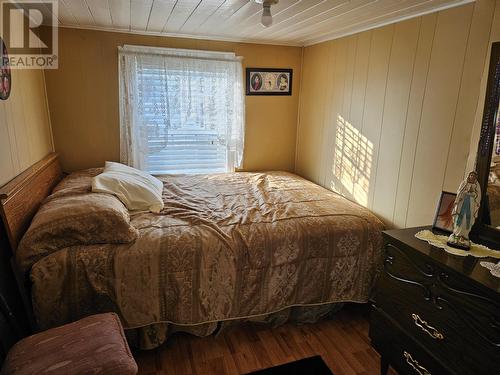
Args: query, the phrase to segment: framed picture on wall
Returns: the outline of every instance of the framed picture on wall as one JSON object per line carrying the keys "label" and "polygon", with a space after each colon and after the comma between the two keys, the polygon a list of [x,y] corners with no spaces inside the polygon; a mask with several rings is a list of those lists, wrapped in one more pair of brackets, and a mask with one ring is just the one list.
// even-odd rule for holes
{"label": "framed picture on wall", "polygon": [[246,68],[246,95],[286,95],[290,96],[292,93],[292,89],[293,69],[256,68]]}
{"label": "framed picture on wall", "polygon": [[11,72],[10,67],[8,63],[9,61],[9,57],[8,53],[7,48],[1,37],[0,40],[0,100],[6,100],[9,98],[11,91]]}
{"label": "framed picture on wall", "polygon": [[435,216],[432,228],[444,232],[449,233],[453,233],[453,221],[452,212],[454,204],[457,194],[443,191],[441,194]]}

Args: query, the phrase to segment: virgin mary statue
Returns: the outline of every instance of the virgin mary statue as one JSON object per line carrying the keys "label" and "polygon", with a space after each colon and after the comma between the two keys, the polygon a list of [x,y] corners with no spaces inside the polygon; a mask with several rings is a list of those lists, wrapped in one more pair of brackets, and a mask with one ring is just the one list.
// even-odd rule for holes
{"label": "virgin mary statue", "polygon": [[447,242],[449,246],[466,250],[470,249],[470,243],[469,234],[474,223],[478,215],[481,197],[481,189],[477,177],[477,173],[474,171],[469,173],[467,179],[462,182],[458,190],[452,213],[454,229]]}

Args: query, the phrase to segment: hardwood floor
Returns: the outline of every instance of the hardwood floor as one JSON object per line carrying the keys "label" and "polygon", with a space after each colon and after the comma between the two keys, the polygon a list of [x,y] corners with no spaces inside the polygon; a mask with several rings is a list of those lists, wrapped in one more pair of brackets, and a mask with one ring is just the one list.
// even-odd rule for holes
{"label": "hardwood floor", "polygon": [[[367,306],[363,305],[348,305],[331,319],[312,324],[295,325],[287,324],[277,328],[272,328],[255,325],[247,325],[231,328],[218,335],[202,338],[181,334],[171,337],[168,342],[156,350],[137,352],[135,356],[139,367],[139,374],[145,375],[182,374],[243,374],[319,354],[335,375],[357,375],[380,374],[380,360],[378,354],[371,348],[368,333],[369,328]],[[391,369],[388,374],[397,374]]]}

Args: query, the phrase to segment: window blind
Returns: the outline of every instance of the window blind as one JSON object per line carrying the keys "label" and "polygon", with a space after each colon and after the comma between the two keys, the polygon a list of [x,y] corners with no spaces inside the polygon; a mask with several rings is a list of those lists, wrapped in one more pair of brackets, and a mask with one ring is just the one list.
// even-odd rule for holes
{"label": "window blind", "polygon": [[217,53],[213,55],[204,51],[197,56],[197,51],[174,50],[171,54],[156,53],[156,48],[150,55],[142,46],[140,51],[121,51],[120,66],[121,119],[122,161],[154,174],[176,173],[214,173],[230,171],[241,164],[243,141],[243,122],[244,116],[241,62],[237,59],[219,59]]}

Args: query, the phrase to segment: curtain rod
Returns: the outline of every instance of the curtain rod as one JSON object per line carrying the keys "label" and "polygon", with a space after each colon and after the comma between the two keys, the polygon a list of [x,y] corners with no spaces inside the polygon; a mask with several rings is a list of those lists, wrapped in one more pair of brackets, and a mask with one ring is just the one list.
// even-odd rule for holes
{"label": "curtain rod", "polygon": [[[118,49],[120,54],[134,54],[156,56],[164,56],[176,58],[186,58],[219,61],[243,61],[243,56],[237,56],[232,52],[209,51],[203,50],[177,49],[171,48],[151,47],[141,46],[123,45],[125,46],[119,46]],[[195,56],[195,54],[199,54],[202,56]]]}

